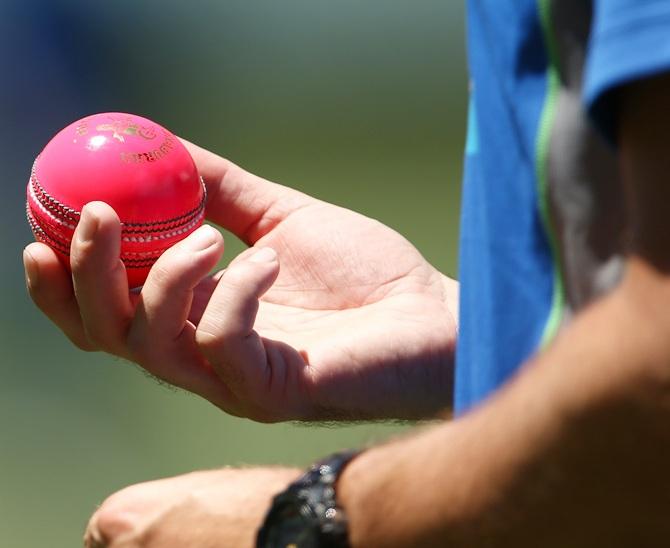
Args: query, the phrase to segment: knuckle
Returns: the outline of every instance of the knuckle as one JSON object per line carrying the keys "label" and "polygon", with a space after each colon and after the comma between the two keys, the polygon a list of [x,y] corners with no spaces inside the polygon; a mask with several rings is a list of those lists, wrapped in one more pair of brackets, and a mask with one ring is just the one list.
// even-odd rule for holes
{"label": "knuckle", "polygon": [[226,355],[225,347],[227,346],[225,336],[222,332],[218,331],[214,333],[207,328],[203,329],[199,328],[196,332],[196,343],[204,356],[205,356],[216,372],[218,377],[231,389],[238,394],[243,391],[242,389],[246,383],[243,372],[232,364]]}
{"label": "knuckle", "polygon": [[118,351],[120,345],[115,342],[117,338],[102,327],[95,324],[90,325],[86,325],[84,329],[86,338],[83,343],[82,341],[83,347],[79,346],[84,350],[92,349],[95,350],[102,350],[108,353],[116,355],[120,355],[119,350]]}
{"label": "knuckle", "polygon": [[135,363],[148,370],[151,369],[151,364],[155,362],[158,356],[161,356],[162,345],[157,345],[156,342],[134,329],[131,329],[125,339],[125,347],[129,358]]}
{"label": "knuckle", "polygon": [[182,249],[177,245],[165,252],[153,266],[151,272],[151,279],[150,283],[162,288],[175,288],[190,281],[190,277],[182,275],[193,270],[196,263],[196,258],[194,254]]}
{"label": "knuckle", "polygon": [[236,291],[248,284],[250,276],[249,270],[245,264],[238,264],[228,268],[221,278],[219,284],[231,291]]}
{"label": "knuckle", "polygon": [[82,243],[78,242],[72,244],[70,259],[70,265],[72,273],[75,277],[90,270],[89,266],[91,262],[93,247],[92,243]]}
{"label": "knuckle", "polygon": [[129,327],[128,322],[116,322],[112,323],[98,320],[100,319],[87,320],[82,318],[84,335],[82,343],[85,349],[100,350],[121,357],[126,357],[127,353],[127,342]]}
{"label": "knuckle", "polygon": [[135,363],[143,363],[146,361],[147,347],[145,339],[136,334],[132,329],[126,339],[126,346],[129,354]]}
{"label": "knuckle", "polygon": [[195,339],[197,347],[207,356],[217,355],[223,345],[225,338],[225,336],[222,330],[217,329],[207,321],[201,321],[195,333]]}
{"label": "knuckle", "polygon": [[254,395],[249,388],[249,380],[242,369],[235,367],[231,364],[227,364],[225,365],[220,365],[216,369],[218,374],[221,379],[238,397],[244,399],[247,406],[248,406],[254,402]]}
{"label": "knuckle", "polygon": [[123,507],[118,505],[107,503],[103,503],[91,520],[88,527],[87,533],[87,537],[94,539],[95,543],[90,543],[94,546],[106,546],[111,545],[117,538],[130,536],[138,528],[138,524],[134,514],[125,511]]}
{"label": "knuckle", "polygon": [[76,285],[77,280],[90,281],[101,277],[106,278],[110,276],[116,275],[120,272],[125,272],[125,267],[119,256],[110,254],[110,250],[106,249],[98,244],[98,248],[94,242],[81,243],[73,241],[70,257],[70,268]]}
{"label": "knuckle", "polygon": [[200,322],[196,329],[195,336],[196,344],[202,352],[209,356],[216,356],[221,354],[228,348],[237,343],[239,339],[245,337],[248,333],[237,319],[229,318],[214,318],[205,316]]}
{"label": "knuckle", "polygon": [[151,283],[160,287],[168,287],[174,283],[173,268],[164,260],[155,263],[151,270]]}
{"label": "knuckle", "polygon": [[82,335],[83,336],[70,336],[69,338],[72,343],[80,350],[87,352],[96,352],[100,349],[92,342]]}
{"label": "knuckle", "polygon": [[93,346],[105,349],[108,345],[106,343],[106,337],[102,330],[98,326],[94,325],[85,325],[84,329],[86,337],[86,341]]}

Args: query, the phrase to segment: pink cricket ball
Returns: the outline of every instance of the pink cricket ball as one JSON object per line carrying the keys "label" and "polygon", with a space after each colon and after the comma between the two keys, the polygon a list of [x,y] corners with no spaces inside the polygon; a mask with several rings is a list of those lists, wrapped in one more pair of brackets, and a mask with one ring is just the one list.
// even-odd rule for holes
{"label": "pink cricket ball", "polygon": [[51,246],[69,268],[70,243],[83,206],[90,201],[104,201],[116,211],[122,223],[121,257],[126,267],[130,288],[143,284],[152,265],[164,251],[199,227],[203,223],[206,198],[205,188],[189,152],[173,134],[154,122],[136,115],[121,113],[103,113],[89,116],[67,126],[53,138],[35,160],[27,189],[27,217],[36,239]]}

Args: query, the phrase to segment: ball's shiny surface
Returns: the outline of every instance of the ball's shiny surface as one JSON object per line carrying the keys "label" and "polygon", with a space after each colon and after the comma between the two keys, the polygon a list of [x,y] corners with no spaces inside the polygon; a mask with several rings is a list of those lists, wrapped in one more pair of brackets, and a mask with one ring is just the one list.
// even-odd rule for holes
{"label": "ball's shiny surface", "polygon": [[50,245],[68,266],[70,243],[83,206],[90,201],[104,201],[116,211],[122,223],[121,257],[126,266],[130,288],[143,284],[152,264],[165,250],[201,225],[204,218],[205,190],[189,152],[172,133],[148,119],[126,113],[103,113],[86,117],[67,126],[53,138],[35,160],[27,190],[27,216],[36,239]]}

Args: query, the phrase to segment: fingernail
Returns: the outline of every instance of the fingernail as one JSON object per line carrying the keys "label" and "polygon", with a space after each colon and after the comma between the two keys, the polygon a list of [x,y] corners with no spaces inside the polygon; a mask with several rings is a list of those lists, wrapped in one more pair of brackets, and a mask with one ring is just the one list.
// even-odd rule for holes
{"label": "fingernail", "polygon": [[23,259],[24,267],[26,275],[26,281],[29,287],[36,287],[38,280],[39,270],[37,262],[27,249],[23,251]]}
{"label": "fingernail", "polygon": [[87,212],[83,208],[82,213],[77,229],[77,237],[80,241],[85,242],[93,240],[98,229],[99,222],[97,217]]}
{"label": "fingernail", "polygon": [[198,251],[207,249],[213,245],[218,241],[218,236],[219,234],[217,230],[209,225],[204,225],[189,235],[188,243],[190,248],[195,251]]}
{"label": "fingernail", "polygon": [[277,254],[273,248],[265,247],[260,249],[249,258],[249,261],[257,263],[272,262],[276,260]]}

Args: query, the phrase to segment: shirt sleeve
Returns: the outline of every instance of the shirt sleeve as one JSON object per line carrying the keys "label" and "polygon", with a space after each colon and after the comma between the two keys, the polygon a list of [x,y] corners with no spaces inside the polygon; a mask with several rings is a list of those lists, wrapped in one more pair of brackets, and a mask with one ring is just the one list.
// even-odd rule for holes
{"label": "shirt sleeve", "polygon": [[594,11],[585,76],[584,99],[591,118],[612,144],[616,145],[617,125],[617,90],[625,84],[670,70],[670,0],[594,0]]}

